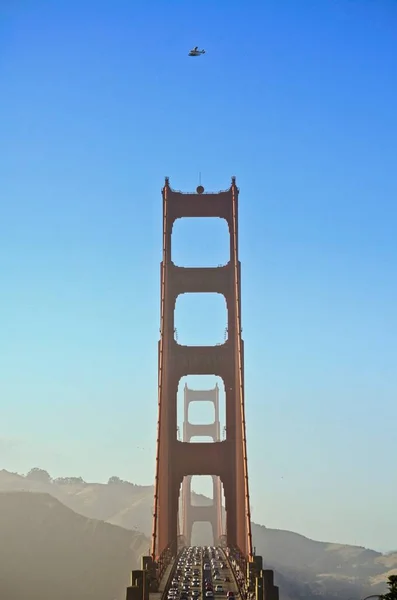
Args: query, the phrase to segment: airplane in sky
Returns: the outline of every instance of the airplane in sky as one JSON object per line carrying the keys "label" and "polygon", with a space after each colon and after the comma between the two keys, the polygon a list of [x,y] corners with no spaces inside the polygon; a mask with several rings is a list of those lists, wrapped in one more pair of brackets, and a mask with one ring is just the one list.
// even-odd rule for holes
{"label": "airplane in sky", "polygon": [[201,50],[200,51],[196,45],[189,53],[188,56],[199,56],[205,54],[205,50],[203,49]]}

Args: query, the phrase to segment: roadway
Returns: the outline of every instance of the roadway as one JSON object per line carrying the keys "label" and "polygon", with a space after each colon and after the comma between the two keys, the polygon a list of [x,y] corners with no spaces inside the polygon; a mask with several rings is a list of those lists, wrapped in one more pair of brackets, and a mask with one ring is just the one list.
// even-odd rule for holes
{"label": "roadway", "polygon": [[182,550],[179,556],[168,585],[164,591],[163,600],[234,600],[240,600],[240,594],[232,571],[223,549],[216,547],[187,547]]}

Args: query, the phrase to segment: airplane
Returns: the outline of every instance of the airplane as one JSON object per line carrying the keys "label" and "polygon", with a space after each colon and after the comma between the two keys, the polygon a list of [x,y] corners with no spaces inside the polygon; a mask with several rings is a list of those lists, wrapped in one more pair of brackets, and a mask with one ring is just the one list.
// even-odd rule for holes
{"label": "airplane", "polygon": [[188,56],[199,56],[205,54],[205,50],[199,50],[197,46],[196,46],[189,52]]}

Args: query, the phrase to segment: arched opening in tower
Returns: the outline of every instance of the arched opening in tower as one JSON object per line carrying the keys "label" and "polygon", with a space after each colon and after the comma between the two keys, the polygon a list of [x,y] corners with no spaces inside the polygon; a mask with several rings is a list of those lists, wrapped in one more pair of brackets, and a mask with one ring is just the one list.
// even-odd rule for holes
{"label": "arched opening in tower", "polygon": [[186,217],[177,219],[173,225],[171,243],[171,260],[176,266],[187,267],[217,267],[226,265],[230,259],[230,236],[227,221],[219,217],[204,218],[194,218]]}
{"label": "arched opening in tower", "polygon": [[[212,375],[190,375],[180,378],[177,395],[177,436],[180,441],[198,442],[203,441],[221,441],[225,438],[226,410],[225,387],[222,378]],[[197,425],[202,426],[197,429]]]}
{"label": "arched opening in tower", "polygon": [[213,480],[212,476],[208,475],[193,475],[191,479],[192,499],[192,506],[208,506],[213,504],[214,494],[214,488]]}
{"label": "arched opening in tower", "polygon": [[190,402],[188,409],[188,419],[189,423],[194,424],[210,424],[216,422],[216,409],[214,403],[210,401],[202,401],[200,402]]}
{"label": "arched opening in tower", "polygon": [[212,545],[218,545],[221,537],[225,532],[225,520],[222,485],[218,477],[209,475],[203,476],[193,476],[184,477],[180,492],[179,515],[179,531],[184,537],[188,545],[197,545],[201,546]]}
{"label": "arched opening in tower", "polygon": [[215,544],[214,536],[211,524],[208,522],[193,522],[191,541],[192,546],[214,546]]}
{"label": "arched opening in tower", "polygon": [[185,293],[178,296],[176,302],[174,316],[174,338],[178,344],[188,346],[214,346],[222,344],[228,339],[228,312],[225,298],[222,294],[216,293]]}

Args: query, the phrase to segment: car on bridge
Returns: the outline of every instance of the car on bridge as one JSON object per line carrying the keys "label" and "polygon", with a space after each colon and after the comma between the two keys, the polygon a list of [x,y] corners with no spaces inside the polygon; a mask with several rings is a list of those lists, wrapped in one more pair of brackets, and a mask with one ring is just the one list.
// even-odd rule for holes
{"label": "car on bridge", "polygon": [[223,594],[224,592],[223,586],[221,585],[216,585],[215,588],[215,592],[218,593]]}

